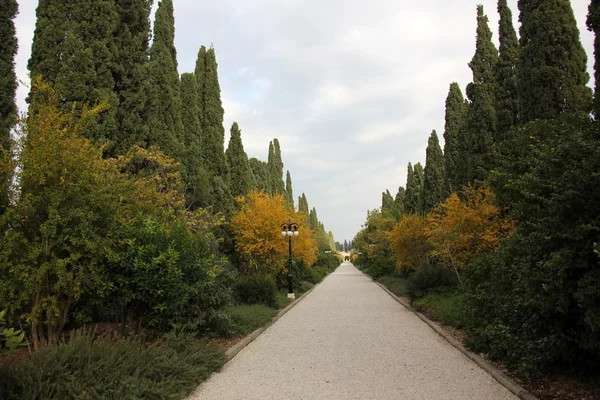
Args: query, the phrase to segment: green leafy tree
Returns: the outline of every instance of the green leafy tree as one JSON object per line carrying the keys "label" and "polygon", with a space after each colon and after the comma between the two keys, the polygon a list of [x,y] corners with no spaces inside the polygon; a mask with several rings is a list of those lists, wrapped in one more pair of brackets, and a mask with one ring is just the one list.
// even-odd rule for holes
{"label": "green leafy tree", "polygon": [[426,164],[424,170],[423,200],[423,212],[427,213],[432,210],[440,203],[444,200],[445,189],[444,178],[444,155],[440,146],[436,131],[434,129],[428,141],[428,146],[426,150]]}
{"label": "green leafy tree", "polygon": [[466,183],[466,173],[464,180],[459,178],[459,169],[467,167],[467,155],[461,152],[461,147],[459,141],[461,137],[461,132],[465,132],[465,122],[467,107],[462,93],[458,83],[454,82],[450,86],[449,92],[446,101],[445,113],[444,150],[444,158],[446,187],[445,188],[447,194],[459,188]]}
{"label": "green leafy tree", "polygon": [[497,50],[492,42],[492,35],[488,25],[488,19],[483,10],[483,5],[478,5],[477,10],[477,34],[475,55],[469,65],[473,73],[473,82],[467,86],[467,95],[472,104],[469,108],[467,119],[468,134],[467,132],[468,170],[467,178],[468,182],[481,182],[486,179],[488,172],[493,168],[493,139],[496,133],[497,123],[495,104],[496,79],[495,74],[498,57]]}
{"label": "green leafy tree", "polygon": [[[214,210],[228,214],[233,209],[233,202],[228,175],[228,167],[224,149],[224,131],[223,124],[224,110],[222,106],[220,86],[218,78],[218,67],[214,47],[207,50],[203,46],[199,53],[195,69],[201,108],[200,115],[203,137],[203,152],[204,164],[209,177],[211,188],[211,196]],[[201,65],[204,59],[204,67]]]}
{"label": "green leafy tree", "polygon": [[473,326],[471,340],[477,351],[485,351],[509,366],[528,373],[535,373],[554,366],[564,368],[578,364],[597,369],[600,352],[600,341],[597,333],[600,328],[600,290],[600,271],[598,253],[600,214],[600,194],[597,170],[600,166],[599,125],[586,116],[581,118],[565,115],[553,120],[541,120],[527,125],[516,133],[510,144],[515,150],[513,157],[503,161],[492,180],[493,188],[502,203],[511,205],[510,215],[517,220],[516,234],[499,249],[465,270],[471,299],[469,306]]}
{"label": "green leafy tree", "polygon": [[404,187],[400,186],[394,200],[394,205],[395,211],[394,215],[396,219],[396,220],[400,220],[402,216],[404,213],[404,208],[406,192]]}
{"label": "green leafy tree", "polygon": [[118,98],[114,91],[115,84],[113,73],[117,67],[116,62],[118,55],[117,43],[114,38],[119,25],[119,18],[115,2],[111,0],[101,0],[93,2],[79,0],[70,2],[51,0],[41,0],[36,11],[37,18],[32,47],[32,52],[28,67],[33,77],[40,75],[46,81],[57,84],[60,89],[63,110],[70,110],[74,104],[96,104],[100,102],[106,102],[110,107],[97,118],[97,123],[87,131],[88,137],[100,142],[111,142],[115,137],[118,128],[116,116],[118,105]]}
{"label": "green leafy tree", "polygon": [[587,26],[590,31],[594,32],[595,39],[594,40],[594,52],[595,58],[594,67],[595,89],[593,104],[593,110],[594,116],[598,119],[600,115],[600,63],[600,2],[597,0],[592,0],[589,6],[587,20]]}
{"label": "green leafy tree", "polygon": [[269,149],[268,163],[270,176],[271,180],[271,187],[274,193],[285,194],[285,188],[283,180],[283,169],[284,165],[282,159],[280,147],[278,139],[274,138],[272,142],[270,142]]}
{"label": "green leafy tree", "polygon": [[519,94],[521,123],[525,123],[539,119],[551,119],[561,114],[567,113],[587,115],[591,110],[591,90],[586,86],[589,80],[589,76],[586,70],[587,56],[581,44],[578,30],[571,5],[569,0],[538,1],[534,0],[519,0],[518,5],[520,12],[520,35],[521,53],[517,73],[517,83]]}
{"label": "green leafy tree", "polygon": [[241,131],[237,123],[235,121],[231,128],[231,134],[228,148],[227,149],[226,154],[230,171],[231,192],[233,197],[245,196],[250,190],[254,190],[256,186],[256,183],[246,154],[244,150],[241,135]]}
{"label": "green leafy tree", "polygon": [[183,172],[184,180],[186,184],[186,203],[190,209],[194,209],[198,207],[207,207],[210,203],[210,197],[208,177],[203,165],[202,150],[202,136],[196,99],[197,98],[196,77],[191,73],[183,73],[181,78],[182,123],[184,128],[183,135],[183,151],[181,157],[184,168]]}
{"label": "green leafy tree", "polygon": [[148,134],[146,102],[146,94],[144,86],[148,72],[147,67],[149,55],[150,19],[152,0],[115,0],[119,20],[118,27],[115,31],[113,40],[116,48],[115,66],[113,70],[114,90],[118,98],[118,106],[116,110],[116,118],[118,128],[112,138],[108,152],[112,156],[123,155],[135,145],[144,146]]}
{"label": "green leafy tree", "polygon": [[404,210],[408,213],[413,213],[417,212],[418,189],[415,185],[414,169],[410,161],[407,168],[407,179],[405,195],[404,202]]}
{"label": "green leafy tree", "polygon": [[182,146],[184,131],[181,115],[181,105],[180,82],[177,67],[176,50],[174,44],[175,33],[174,26],[174,13],[172,0],[162,0],[159,4],[155,17],[153,42],[150,51],[150,61],[148,67],[148,76],[149,80],[148,87],[148,124],[149,128],[146,146],[156,145],[169,156],[180,161],[183,151]]}
{"label": "green leafy tree", "polygon": [[257,190],[266,193],[272,193],[269,171],[267,163],[256,158],[250,158],[249,163],[256,181],[256,186]]}
{"label": "green leafy tree", "polygon": [[500,142],[507,137],[511,128],[518,126],[518,108],[519,102],[518,98],[516,73],[519,56],[519,45],[516,33],[512,21],[512,13],[505,0],[498,0],[499,24],[499,59],[496,72],[496,95],[497,129],[494,139],[495,142]]}
{"label": "green leafy tree", "polygon": [[386,188],[386,192],[382,192],[382,198],[381,213],[383,214],[390,215],[394,215],[395,213],[395,205],[394,198],[389,191]]}
{"label": "green leafy tree", "polygon": [[294,200],[291,176],[289,170],[288,170],[286,174],[286,188],[285,186],[286,192],[286,201],[290,207],[294,208]]}
{"label": "green leafy tree", "polygon": [[[3,43],[0,47],[0,164],[6,165],[11,157],[11,147],[10,132],[16,121],[17,117],[17,109],[15,101],[15,96],[17,85],[14,60],[17,50],[17,41],[15,33],[15,28],[13,20],[18,12],[18,5],[16,0],[8,0],[4,5],[0,7],[0,42]],[[5,171],[0,171],[0,214],[1,216],[8,205],[9,199],[9,188],[12,175],[9,170]]]}

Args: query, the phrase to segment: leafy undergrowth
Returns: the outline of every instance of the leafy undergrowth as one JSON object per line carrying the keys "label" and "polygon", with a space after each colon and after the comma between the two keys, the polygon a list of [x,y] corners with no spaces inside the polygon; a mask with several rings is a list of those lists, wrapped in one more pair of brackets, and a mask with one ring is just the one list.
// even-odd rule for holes
{"label": "leafy undergrowth", "polygon": [[224,352],[216,346],[195,339],[189,336],[181,336],[167,335],[159,342],[149,345],[134,337],[122,338],[107,335],[94,338],[89,334],[74,332],[69,342],[50,348],[45,348],[30,356],[14,361],[10,361],[0,366],[0,398],[4,400],[103,399],[170,399],[182,399],[194,391],[198,385],[223,366],[225,359]]}
{"label": "leafy undergrowth", "polygon": [[409,297],[409,283],[407,279],[401,276],[396,274],[388,275],[379,278],[377,281],[385,286],[393,293],[397,296],[402,297]]}
{"label": "leafy undergrowth", "polygon": [[431,315],[434,319],[438,320],[447,325],[458,328],[462,328],[466,326],[468,322],[465,312],[465,299],[464,294],[454,289],[447,289],[431,290],[424,296],[414,300],[412,304],[417,311],[425,312]]}
{"label": "leafy undergrowth", "polygon": [[232,335],[246,335],[267,324],[274,318],[278,311],[261,304],[255,304],[253,305],[238,305],[227,308],[227,314],[230,316],[231,324],[230,330]]}

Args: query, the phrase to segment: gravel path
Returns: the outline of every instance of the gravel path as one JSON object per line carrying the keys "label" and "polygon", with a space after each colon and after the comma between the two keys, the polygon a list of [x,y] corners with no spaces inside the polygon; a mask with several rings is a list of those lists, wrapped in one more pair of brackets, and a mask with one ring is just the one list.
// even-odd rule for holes
{"label": "gravel path", "polygon": [[345,262],[318,287],[228,363],[221,372],[212,376],[189,399],[241,400],[334,399],[391,399],[398,400],[421,399],[492,400],[517,398],[489,375],[443,339],[424,323],[398,303],[349,262]]}

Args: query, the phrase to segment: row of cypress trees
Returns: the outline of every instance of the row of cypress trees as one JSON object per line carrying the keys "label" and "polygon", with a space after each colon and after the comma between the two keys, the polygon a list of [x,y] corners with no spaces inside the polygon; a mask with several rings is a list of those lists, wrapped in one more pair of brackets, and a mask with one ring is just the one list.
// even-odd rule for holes
{"label": "row of cypress trees", "polygon": [[[592,92],[586,85],[589,79],[586,69],[587,58],[581,43],[572,9],[568,1],[545,2],[519,1],[521,27],[519,40],[512,22],[512,13],[505,0],[499,0],[499,49],[492,43],[492,34],[482,5],[477,5],[477,24],[475,54],[469,64],[474,80],[466,86],[466,99],[457,82],[451,82],[445,105],[444,148],[442,152],[436,131],[429,136],[424,169],[420,163],[408,165],[406,188],[400,187],[394,200],[389,192],[383,192],[382,208],[394,209],[397,215],[406,212],[427,213],[446,198],[451,191],[457,191],[468,184],[481,185],[488,179],[491,171],[498,166],[498,160],[505,156],[505,142],[512,138],[514,130],[532,121],[551,119],[563,114],[584,115],[591,111]],[[590,12],[590,28],[597,29],[596,12]],[[591,11],[597,6],[593,1]]]}
{"label": "row of cypress trees", "polygon": [[468,346],[528,375],[554,369],[597,377],[600,369],[599,311],[600,287],[599,249],[600,237],[600,194],[598,178],[600,169],[600,94],[598,79],[600,75],[600,0],[590,0],[587,27],[596,34],[594,43],[596,87],[595,95],[588,86],[587,57],[581,43],[572,8],[568,0],[518,0],[520,26],[518,38],[512,23],[512,14],[505,0],[498,0],[500,47],[496,49],[482,6],[477,6],[477,35],[475,55],[469,64],[474,80],[466,86],[466,99],[458,84],[452,82],[446,100],[444,149],[442,153],[434,131],[429,139],[425,167],[409,164],[406,190],[401,187],[394,200],[388,190],[383,194],[382,211],[389,210],[402,217],[402,213],[427,213],[453,191],[460,195],[465,185],[490,187],[503,213],[515,223],[515,232],[503,240],[497,250],[479,256],[462,268],[460,290],[464,297],[465,327],[469,334]]}
{"label": "row of cypress trees", "polygon": [[[194,71],[179,75],[175,40],[174,0],[161,0],[156,11],[152,36],[149,28],[153,0],[124,0],[74,1],[40,0],[36,12],[37,20],[28,67],[32,77],[38,76],[57,87],[65,110],[70,110],[73,105],[107,103],[108,107],[86,135],[104,148],[105,157],[116,157],[125,154],[134,146],[148,148],[155,146],[182,165],[181,172],[186,184],[186,201],[188,209],[211,207],[215,211],[230,217],[235,208],[235,198],[253,190],[284,194],[289,206],[294,206],[291,175],[288,170],[284,184],[283,164],[279,142],[276,138],[270,143],[267,162],[248,157],[244,151],[239,124],[233,122],[229,144],[225,150],[224,113],[221,98],[215,49],[203,46],[199,49]],[[0,144],[7,152],[1,157],[10,157],[10,132],[16,120],[14,58],[17,48],[13,19],[18,9],[17,0],[12,0],[0,8],[1,69],[0,106]],[[10,176],[4,176],[0,186],[0,213],[7,204]],[[320,232],[322,227],[317,223],[313,229]]]}

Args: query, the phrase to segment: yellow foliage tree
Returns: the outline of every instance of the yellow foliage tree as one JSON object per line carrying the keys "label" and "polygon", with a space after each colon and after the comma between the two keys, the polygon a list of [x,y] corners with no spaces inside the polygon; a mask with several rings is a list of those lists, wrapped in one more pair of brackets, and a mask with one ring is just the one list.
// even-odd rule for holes
{"label": "yellow foliage tree", "polygon": [[317,245],[312,231],[306,225],[306,215],[294,212],[287,207],[283,195],[279,194],[270,195],[263,192],[250,191],[247,196],[236,199],[241,205],[240,210],[235,213],[231,221],[231,225],[236,237],[236,246],[243,258],[241,269],[246,273],[257,272],[273,273],[279,268],[283,268],[288,257],[288,240],[281,235],[281,224],[290,221],[298,223],[300,235],[292,237],[293,253],[294,258],[304,260],[308,265],[312,265],[316,261]]}
{"label": "yellow foliage tree", "polygon": [[397,269],[409,272],[428,263],[433,248],[425,234],[425,230],[428,222],[426,218],[417,214],[409,214],[403,216],[401,221],[395,225],[391,232],[386,235],[390,243],[390,248],[392,257],[396,263]]}
{"label": "yellow foliage tree", "polygon": [[499,247],[501,239],[511,235],[514,231],[514,222],[503,216],[500,209],[494,202],[495,196],[491,190],[485,187],[477,189],[472,187],[466,187],[462,189],[466,200],[462,201],[455,192],[452,195],[427,217],[427,225],[424,230],[429,242],[433,248],[433,255],[454,269],[457,273],[477,255],[495,250]]}

